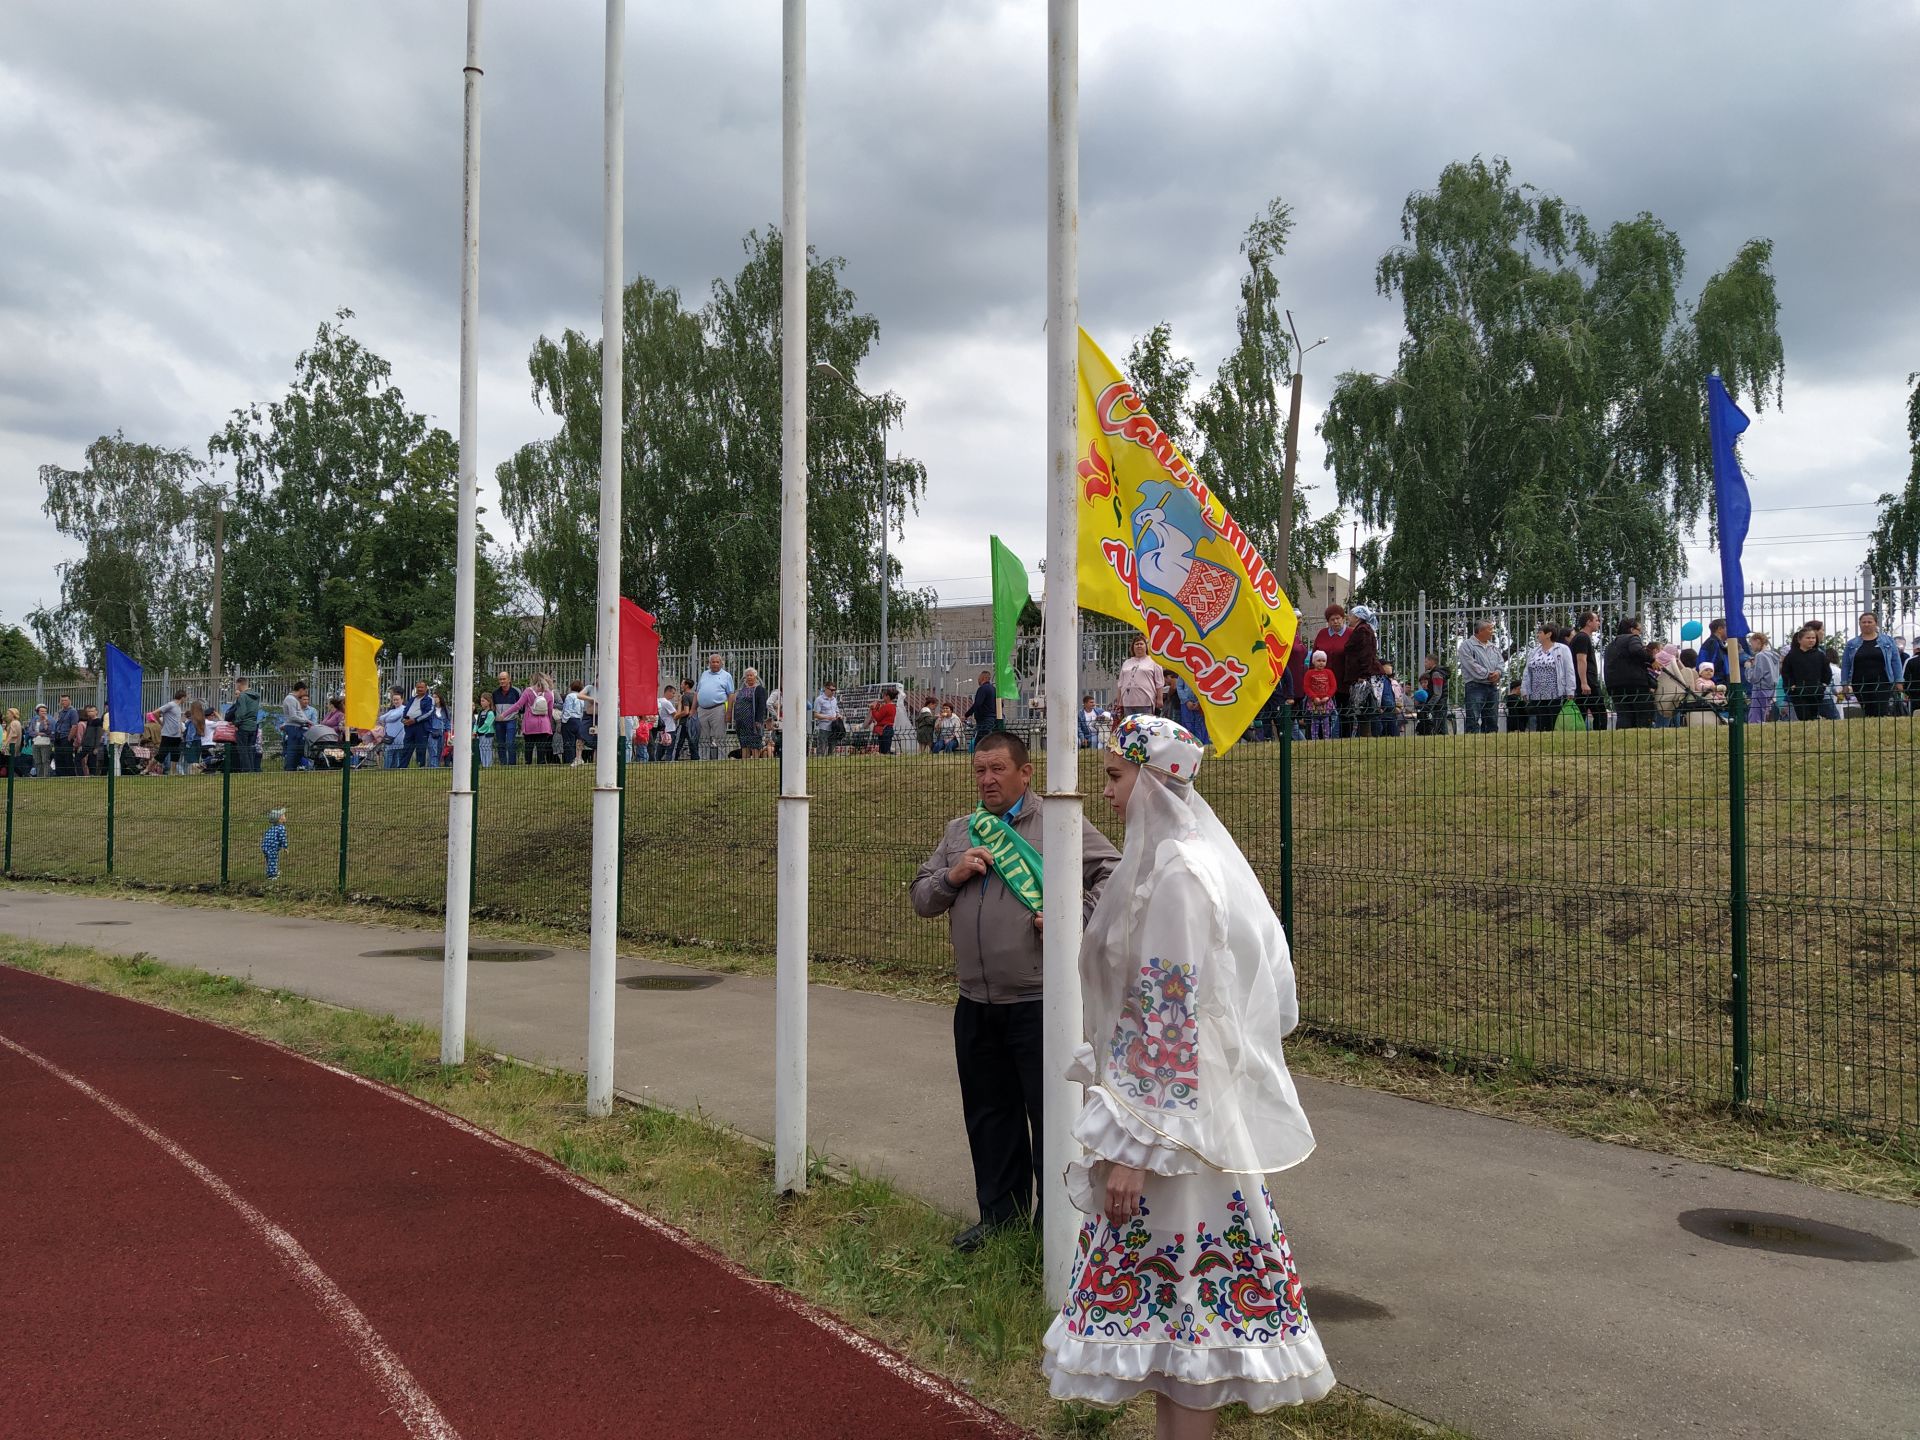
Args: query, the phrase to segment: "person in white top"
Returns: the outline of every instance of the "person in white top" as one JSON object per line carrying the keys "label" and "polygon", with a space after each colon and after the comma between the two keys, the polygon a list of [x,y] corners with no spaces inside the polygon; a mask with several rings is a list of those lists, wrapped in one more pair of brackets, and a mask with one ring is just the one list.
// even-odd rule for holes
{"label": "person in white top", "polygon": [[1132,643],[1130,657],[1123,662],[1116,684],[1115,709],[1119,714],[1158,712],[1165,684],[1164,674],[1160,666],[1149,656],[1147,641],[1144,636],[1137,636]]}
{"label": "person in white top", "polygon": [[813,722],[818,738],[817,742],[820,753],[830,755],[835,744],[845,740],[846,728],[842,718],[835,684],[827,682],[813,703]]}
{"label": "person in white top", "polygon": [[659,701],[657,711],[658,719],[653,738],[653,759],[658,760],[671,759],[677,728],[678,697],[676,687],[667,685]]}

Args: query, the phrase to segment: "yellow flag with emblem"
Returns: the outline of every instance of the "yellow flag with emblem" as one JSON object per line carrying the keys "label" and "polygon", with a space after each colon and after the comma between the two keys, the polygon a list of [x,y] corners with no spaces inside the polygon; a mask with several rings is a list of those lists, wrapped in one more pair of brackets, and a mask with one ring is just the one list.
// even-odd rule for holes
{"label": "yellow flag with emblem", "polygon": [[1254,544],[1146,410],[1134,387],[1083,330],[1079,336],[1078,442],[1076,492],[1079,528],[1079,605],[1131,623],[1144,633],[1152,658],[1186,682],[1201,704],[1211,745],[1225,753],[1247,730],[1283,676],[1298,624],[1296,612]]}

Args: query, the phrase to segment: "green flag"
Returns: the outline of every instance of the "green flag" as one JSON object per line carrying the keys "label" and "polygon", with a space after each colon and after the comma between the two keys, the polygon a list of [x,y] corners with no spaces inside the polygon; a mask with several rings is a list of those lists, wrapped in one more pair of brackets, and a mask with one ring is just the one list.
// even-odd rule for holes
{"label": "green flag", "polygon": [[1022,564],[996,535],[991,540],[991,559],[996,691],[1003,706],[1010,706],[1017,699],[1018,687],[1013,658],[1019,617],[1030,599],[1027,572]]}

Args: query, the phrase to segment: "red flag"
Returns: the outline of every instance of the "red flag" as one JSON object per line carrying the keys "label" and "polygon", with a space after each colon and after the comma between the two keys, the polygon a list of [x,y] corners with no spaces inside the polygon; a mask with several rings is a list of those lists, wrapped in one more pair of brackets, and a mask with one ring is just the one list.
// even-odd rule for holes
{"label": "red flag", "polygon": [[625,596],[620,599],[620,708],[623,715],[650,715],[657,709],[659,697],[659,641],[654,617]]}

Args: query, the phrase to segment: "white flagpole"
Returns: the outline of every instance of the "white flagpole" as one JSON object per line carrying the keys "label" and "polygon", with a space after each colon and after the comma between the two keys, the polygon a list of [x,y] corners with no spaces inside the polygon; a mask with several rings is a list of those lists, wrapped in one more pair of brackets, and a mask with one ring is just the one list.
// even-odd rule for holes
{"label": "white flagpole", "polygon": [[775,1184],[781,1192],[805,1190],[807,1170],[809,801],[806,789],[807,509],[807,258],[805,192],[805,0],[783,0],[782,403],[782,492],[780,582],[782,726],[781,781],[777,815],[777,914],[775,1076]]}
{"label": "white flagpole", "polygon": [[613,1092],[614,1002],[619,854],[619,599],[623,417],[623,210],[624,0],[607,0],[605,55],[603,326],[600,505],[598,536],[596,705],[599,721],[593,798],[587,1059],[587,1112],[598,1117],[611,1113]]}
{"label": "white flagpole", "polygon": [[479,62],[481,0],[468,0],[464,93],[463,243],[460,310],[460,358],[457,556],[453,674],[445,699],[452,709],[453,744],[448,831],[440,1062],[450,1065],[463,1063],[466,1020],[474,801],[472,772],[477,492],[477,324],[479,270],[480,84],[483,74]]}
{"label": "white flagpole", "polygon": [[1044,1067],[1042,1191],[1044,1266],[1048,1299],[1055,1307],[1065,1302],[1079,1220],[1067,1199],[1063,1173],[1077,1151],[1070,1129],[1081,1101],[1080,1087],[1063,1076],[1082,1034],[1078,962],[1081,935],[1083,807],[1079,786],[1075,699],[1079,661],[1075,481],[1078,321],[1077,268],[1078,154],[1077,92],[1078,0],[1049,0],[1048,77],[1047,421],[1047,561],[1044,599],[1046,746],[1043,885]]}

